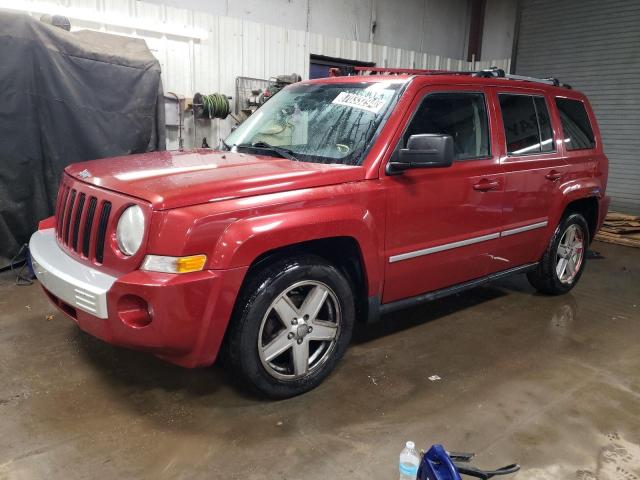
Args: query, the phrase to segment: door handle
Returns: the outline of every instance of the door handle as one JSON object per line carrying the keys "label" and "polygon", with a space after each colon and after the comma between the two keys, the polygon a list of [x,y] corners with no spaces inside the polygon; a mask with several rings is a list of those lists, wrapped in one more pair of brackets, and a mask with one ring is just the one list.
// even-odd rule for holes
{"label": "door handle", "polygon": [[562,176],[562,174],[554,170],[552,170],[552,171],[545,175],[545,178],[551,181],[555,182],[559,180]]}
{"label": "door handle", "polygon": [[489,180],[485,178],[484,178],[477,183],[473,186],[474,190],[485,192],[488,191],[495,190],[500,187],[499,186],[499,182],[495,180]]}

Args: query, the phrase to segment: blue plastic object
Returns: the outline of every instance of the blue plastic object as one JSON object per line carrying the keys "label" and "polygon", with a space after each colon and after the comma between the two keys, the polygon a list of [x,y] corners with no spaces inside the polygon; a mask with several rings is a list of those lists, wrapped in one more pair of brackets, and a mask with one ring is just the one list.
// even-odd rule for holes
{"label": "blue plastic object", "polygon": [[485,480],[491,479],[496,476],[508,475],[517,472],[521,467],[517,464],[511,464],[492,470],[484,470],[469,464],[470,460],[475,456],[471,453],[451,452],[447,452],[442,445],[436,444],[431,447],[421,460],[417,476],[417,480],[462,480],[461,475],[465,475]]}
{"label": "blue plastic object", "polygon": [[423,457],[418,470],[417,480],[462,480],[453,462],[442,445],[436,444],[429,449]]}

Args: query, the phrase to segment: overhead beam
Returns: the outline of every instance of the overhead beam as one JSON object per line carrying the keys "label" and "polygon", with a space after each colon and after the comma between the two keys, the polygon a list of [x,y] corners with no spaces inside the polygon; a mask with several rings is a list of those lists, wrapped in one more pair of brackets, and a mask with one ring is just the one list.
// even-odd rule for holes
{"label": "overhead beam", "polygon": [[471,10],[469,30],[469,37],[467,61],[480,61],[481,57],[483,30],[486,5],[486,0],[470,0],[470,6]]}

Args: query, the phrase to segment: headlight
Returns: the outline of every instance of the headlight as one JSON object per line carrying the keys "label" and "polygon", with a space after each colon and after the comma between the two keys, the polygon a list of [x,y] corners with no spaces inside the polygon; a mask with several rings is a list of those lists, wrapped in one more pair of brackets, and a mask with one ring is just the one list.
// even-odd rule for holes
{"label": "headlight", "polygon": [[116,236],[118,247],[122,253],[128,256],[134,255],[140,247],[144,236],[144,215],[142,210],[138,205],[133,205],[124,210],[118,221]]}

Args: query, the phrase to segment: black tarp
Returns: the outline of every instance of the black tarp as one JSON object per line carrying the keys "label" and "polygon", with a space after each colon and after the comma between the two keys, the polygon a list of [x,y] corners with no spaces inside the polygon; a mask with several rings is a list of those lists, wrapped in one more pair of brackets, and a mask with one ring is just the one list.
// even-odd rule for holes
{"label": "black tarp", "polygon": [[78,161],[165,149],[163,91],[159,63],[151,53],[143,40],[88,31],[69,32],[20,14],[0,13],[0,269],[7,266],[10,259],[29,238],[39,220],[52,215],[60,176],[65,166]]}

